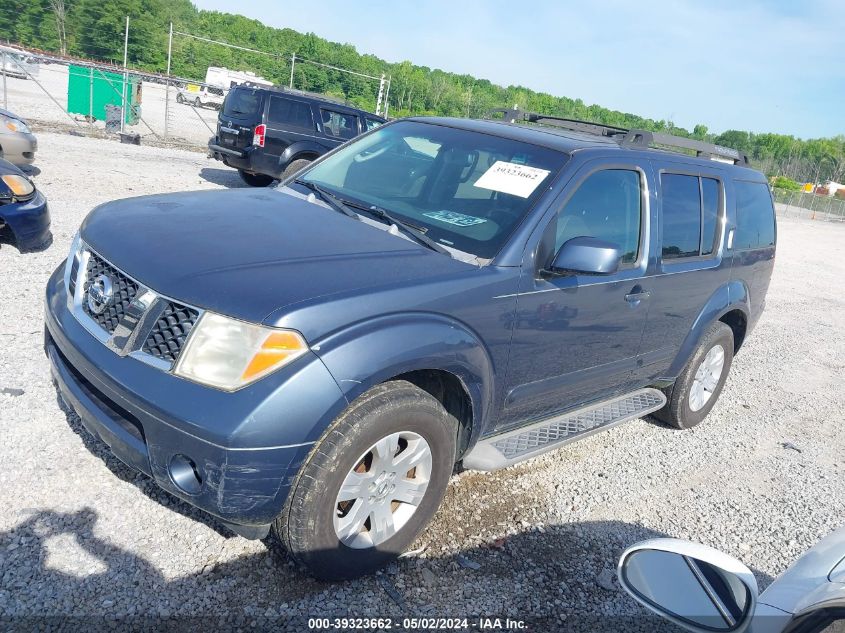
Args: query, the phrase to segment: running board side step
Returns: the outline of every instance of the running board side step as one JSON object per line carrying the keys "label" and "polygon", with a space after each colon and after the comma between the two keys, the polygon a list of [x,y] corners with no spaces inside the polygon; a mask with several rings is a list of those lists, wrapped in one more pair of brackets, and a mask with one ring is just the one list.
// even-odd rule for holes
{"label": "running board side step", "polygon": [[638,418],[662,408],[666,402],[666,396],[655,388],[645,388],[573,411],[498,435],[480,440],[472,450],[463,457],[463,467],[467,469],[490,471],[500,469],[558,448],[571,441],[583,438],[621,423]]}

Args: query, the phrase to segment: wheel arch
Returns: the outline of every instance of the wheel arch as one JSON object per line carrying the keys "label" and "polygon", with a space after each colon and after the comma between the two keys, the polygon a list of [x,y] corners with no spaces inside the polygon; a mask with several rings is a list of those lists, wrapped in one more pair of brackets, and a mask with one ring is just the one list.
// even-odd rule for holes
{"label": "wheel arch", "polygon": [[443,316],[424,314],[402,314],[376,319],[351,327],[315,345],[315,350],[350,403],[376,385],[393,380],[407,380],[434,396],[459,422],[459,451],[463,452],[475,442],[492,410],[494,370],[489,352],[476,334],[463,324]]}
{"label": "wheel arch", "polygon": [[667,372],[667,378],[673,379],[679,375],[699,344],[705,333],[714,322],[720,321],[731,327],[734,335],[734,352],[738,351],[745,339],[750,309],[747,287],[741,280],[732,280],[718,288],[710,297],[695,320]]}
{"label": "wheel arch", "polygon": [[311,141],[298,141],[288,146],[281,155],[279,161],[279,168],[283,171],[291,162],[301,159],[306,159],[314,160],[326,152],[326,149],[315,142]]}

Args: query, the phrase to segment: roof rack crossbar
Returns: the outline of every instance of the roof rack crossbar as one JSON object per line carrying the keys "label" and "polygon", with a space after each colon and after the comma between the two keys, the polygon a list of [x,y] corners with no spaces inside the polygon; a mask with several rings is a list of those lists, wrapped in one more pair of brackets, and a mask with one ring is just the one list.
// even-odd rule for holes
{"label": "roof rack crossbar", "polygon": [[491,119],[493,114],[502,113],[504,121],[512,123],[533,122],[562,128],[573,131],[607,137],[616,139],[621,146],[633,148],[649,148],[654,145],[675,148],[681,148],[695,151],[698,157],[728,159],[739,165],[749,165],[747,154],[734,149],[703,141],[640,129],[631,129],[568,118],[523,111],[516,108],[503,108],[488,111],[484,118]]}

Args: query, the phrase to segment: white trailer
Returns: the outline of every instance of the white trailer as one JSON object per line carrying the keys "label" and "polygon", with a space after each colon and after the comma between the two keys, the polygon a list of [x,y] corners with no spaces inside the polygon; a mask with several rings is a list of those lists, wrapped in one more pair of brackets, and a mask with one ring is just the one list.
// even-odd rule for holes
{"label": "white trailer", "polygon": [[208,67],[206,76],[205,83],[211,86],[219,87],[226,90],[237,84],[250,83],[271,87],[273,83],[249,71],[237,71],[228,69],[224,67]]}

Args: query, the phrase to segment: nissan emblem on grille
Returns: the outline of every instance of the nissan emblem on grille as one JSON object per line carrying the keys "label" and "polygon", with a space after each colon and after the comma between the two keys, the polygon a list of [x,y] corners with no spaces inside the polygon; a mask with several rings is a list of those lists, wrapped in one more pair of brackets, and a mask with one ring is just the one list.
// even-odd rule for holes
{"label": "nissan emblem on grille", "polygon": [[113,299],[114,295],[114,288],[111,278],[105,274],[101,274],[93,281],[89,287],[87,297],[87,303],[90,310],[96,314],[101,314],[109,306]]}

